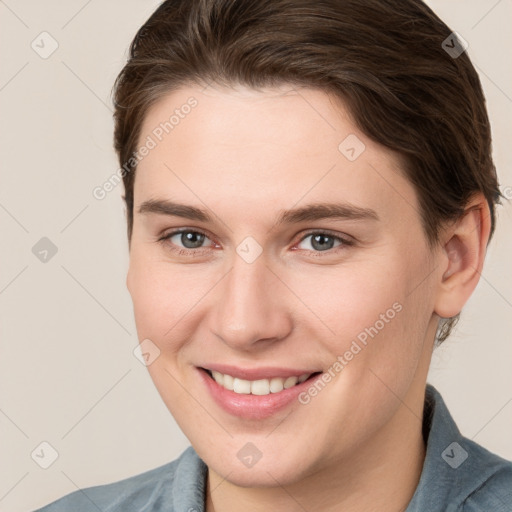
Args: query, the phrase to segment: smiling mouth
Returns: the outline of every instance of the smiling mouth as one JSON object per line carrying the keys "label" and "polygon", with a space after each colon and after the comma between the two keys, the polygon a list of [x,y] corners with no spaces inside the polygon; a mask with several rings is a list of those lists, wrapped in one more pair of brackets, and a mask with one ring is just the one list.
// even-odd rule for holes
{"label": "smiling mouth", "polygon": [[254,380],[248,380],[239,378],[213,370],[202,368],[218,385],[225,389],[241,395],[254,395],[261,396],[275,394],[287,389],[291,388],[315,377],[323,372],[306,373],[296,376],[291,376],[286,378],[276,377]]}

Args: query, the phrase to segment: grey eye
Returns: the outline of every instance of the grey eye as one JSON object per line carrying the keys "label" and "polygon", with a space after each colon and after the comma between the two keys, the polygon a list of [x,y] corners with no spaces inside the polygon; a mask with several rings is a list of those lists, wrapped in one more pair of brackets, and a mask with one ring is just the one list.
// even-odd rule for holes
{"label": "grey eye", "polygon": [[[310,245],[313,249],[313,250],[322,252],[334,248],[337,240],[339,240],[338,245],[341,245],[341,240],[337,237],[331,235],[320,233],[314,233],[308,235],[301,241],[299,245],[310,239]],[[308,247],[300,247],[303,249],[311,249]]]}
{"label": "grey eye", "polygon": [[175,243],[172,239],[179,236],[179,241],[183,246],[184,248],[191,249],[200,248],[202,245],[206,237],[204,234],[198,232],[192,231],[184,231],[172,235],[168,238],[171,242]]}

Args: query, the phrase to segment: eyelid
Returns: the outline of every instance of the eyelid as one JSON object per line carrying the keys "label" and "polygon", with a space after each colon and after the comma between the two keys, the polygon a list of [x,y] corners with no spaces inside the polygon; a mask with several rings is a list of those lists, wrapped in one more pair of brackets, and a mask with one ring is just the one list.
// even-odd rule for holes
{"label": "eyelid", "polygon": [[354,238],[346,234],[337,232],[327,229],[320,229],[311,229],[306,232],[302,234],[302,238],[300,238],[299,242],[304,240],[305,238],[314,234],[321,234],[330,236],[330,237],[338,239],[346,244],[355,243]]}
{"label": "eyelid", "polygon": [[[217,244],[215,237],[211,236],[208,231],[198,228],[183,227],[179,228],[175,228],[168,231],[164,231],[156,237],[158,242],[164,242],[170,239],[171,237],[184,232],[188,232],[197,233],[203,235],[207,238],[213,243]],[[197,251],[201,249],[205,249],[208,247],[203,247],[196,249],[186,249],[192,251]]]}
{"label": "eyelid", "polygon": [[[293,245],[292,250],[299,251],[304,251],[316,257],[321,257],[325,254],[326,256],[336,254],[341,251],[355,245],[356,242],[354,238],[348,235],[326,229],[317,229],[319,228],[309,230],[301,235],[301,238]],[[332,248],[324,251],[317,251],[297,248],[295,247],[310,236],[315,234],[326,235],[340,242],[338,246]]]}
{"label": "eyelid", "polygon": [[[292,250],[297,251],[304,251],[316,257],[320,257],[324,254],[329,255],[335,254],[342,250],[355,244],[355,239],[347,234],[337,232],[327,229],[315,228],[302,233],[300,238],[292,245]],[[295,247],[310,236],[317,234],[326,235],[339,241],[340,245],[324,251],[317,251],[305,249],[299,249]],[[213,244],[218,245],[218,242],[205,229],[186,227],[172,229],[167,232],[164,231],[158,236],[157,241],[163,243],[168,242],[171,237],[184,232],[191,232],[201,234],[210,240]],[[172,244],[172,251],[176,252],[181,255],[197,255],[212,247],[212,246],[193,248],[183,248]]]}

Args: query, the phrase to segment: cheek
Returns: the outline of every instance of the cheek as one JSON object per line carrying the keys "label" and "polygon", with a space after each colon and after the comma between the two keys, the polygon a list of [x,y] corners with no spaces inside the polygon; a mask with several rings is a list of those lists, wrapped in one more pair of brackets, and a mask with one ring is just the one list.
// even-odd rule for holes
{"label": "cheek", "polygon": [[424,276],[429,263],[424,253],[419,253],[413,257],[409,254],[401,254],[398,248],[380,252],[378,257],[352,265],[341,266],[335,270],[331,267],[297,275],[294,289],[316,316],[306,311],[308,320],[303,325],[312,330],[313,339],[319,340],[331,355],[332,363],[340,356],[346,355],[347,364],[346,373],[356,380],[367,377],[368,368],[384,368],[392,380],[394,372],[405,374],[413,373],[421,355],[423,341],[433,311],[431,286]]}
{"label": "cheek", "polygon": [[193,336],[193,326],[198,322],[189,322],[194,314],[194,308],[209,288],[204,283],[204,291],[201,279],[192,279],[192,271],[189,276],[182,269],[160,260],[156,260],[141,251],[133,250],[130,257],[129,280],[129,288],[133,303],[137,332],[139,340],[150,339],[160,350],[159,356],[146,367],[162,399],[182,429],[187,433],[190,429],[189,422],[200,421],[197,406],[188,393],[183,372],[182,350],[187,340]]}
{"label": "cheek", "polygon": [[130,258],[129,280],[138,334],[141,339],[146,338],[154,339],[158,344],[162,344],[164,340],[171,339],[173,330],[184,325],[181,321],[200,301],[207,291],[207,285],[201,277],[185,272],[180,268],[163,261],[157,261],[134,252]]}
{"label": "cheek", "polygon": [[[312,311],[306,313],[313,322],[308,322],[311,326],[324,327],[329,339],[338,340],[333,347],[338,351],[345,349],[345,345],[376,323],[379,330],[383,330],[383,321],[386,328],[399,316],[398,311],[404,301],[408,284],[408,275],[403,266],[382,255],[369,261],[363,261],[352,264],[310,270],[290,277],[294,282],[293,288],[297,295]],[[315,320],[314,312],[319,320]]]}

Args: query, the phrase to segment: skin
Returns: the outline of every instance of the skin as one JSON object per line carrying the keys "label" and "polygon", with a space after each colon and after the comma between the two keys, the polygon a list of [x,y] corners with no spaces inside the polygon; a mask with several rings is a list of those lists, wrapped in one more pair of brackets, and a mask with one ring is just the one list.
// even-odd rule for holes
{"label": "skin", "polygon": [[[228,88],[186,86],[159,100],[147,113],[140,136],[141,142],[192,95],[199,104],[139,163],[134,188],[134,220],[127,285],[133,301],[139,340],[150,339],[161,352],[148,369],[162,399],[208,468],[206,511],[262,510],[389,511],[404,510],[418,484],[425,453],[421,429],[425,385],[438,319],[458,314],[478,282],[489,234],[489,213],[484,199],[476,194],[462,219],[442,227],[439,245],[430,248],[421,225],[417,194],[400,170],[400,156],[368,139],[354,124],[343,105],[322,91],[285,86],[255,91],[244,87]],[[307,406],[296,402],[262,421],[243,419],[227,413],[214,402],[198,377],[197,366],[208,367],[208,363],[226,363],[245,368],[268,366],[328,370],[364,329],[372,326],[396,302],[402,308]],[[343,203],[374,210],[379,219],[327,219],[280,225],[275,223],[282,210],[319,202]],[[143,201],[165,199],[209,210],[213,223],[154,213],[138,213]],[[207,234],[201,248],[186,248],[180,234],[162,242],[158,239],[180,227]],[[355,161],[349,161],[337,148],[349,134],[355,134],[366,148]],[[236,247],[249,235],[261,246],[262,254],[250,264],[237,254]],[[255,465],[247,469],[236,454],[249,441],[263,454]],[[312,230],[352,240],[351,246],[332,239],[327,251],[313,244]]]}

